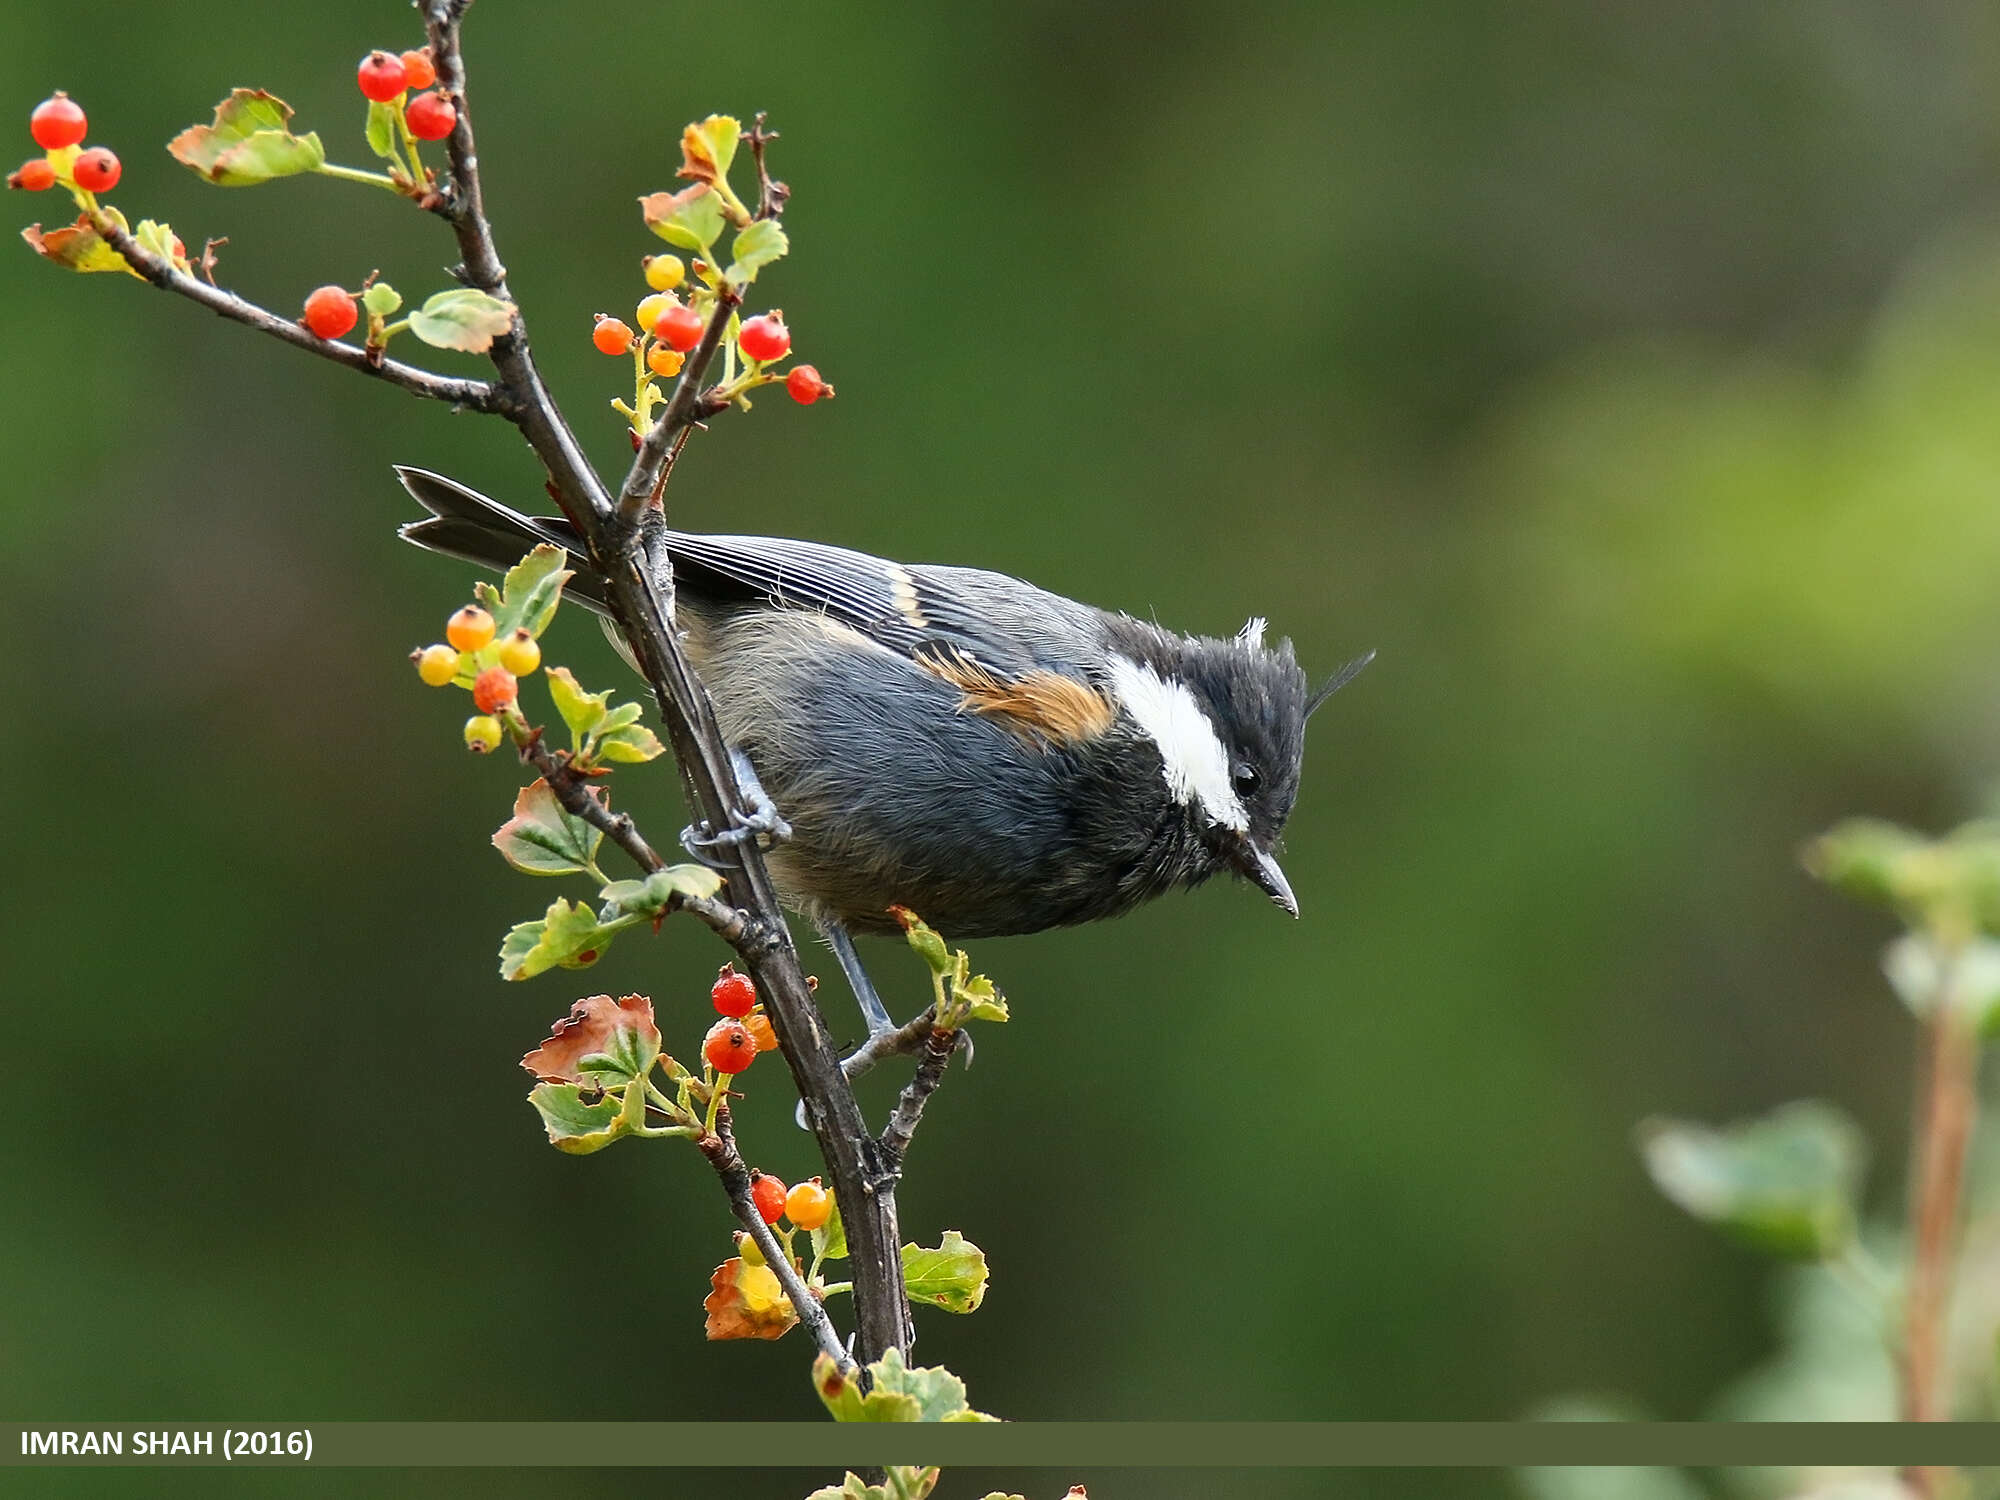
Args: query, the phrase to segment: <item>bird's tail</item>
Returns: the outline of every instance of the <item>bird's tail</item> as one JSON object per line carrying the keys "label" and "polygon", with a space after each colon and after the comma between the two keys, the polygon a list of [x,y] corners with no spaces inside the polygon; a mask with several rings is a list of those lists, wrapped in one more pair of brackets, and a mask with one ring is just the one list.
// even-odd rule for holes
{"label": "bird's tail", "polygon": [[431,514],[430,518],[402,525],[398,534],[417,546],[499,572],[512,567],[533,545],[545,543],[566,549],[575,573],[565,586],[565,594],[601,614],[609,614],[603,578],[590,565],[585,547],[567,519],[556,517],[530,517],[440,474],[412,467],[396,466],[394,472],[407,491]]}

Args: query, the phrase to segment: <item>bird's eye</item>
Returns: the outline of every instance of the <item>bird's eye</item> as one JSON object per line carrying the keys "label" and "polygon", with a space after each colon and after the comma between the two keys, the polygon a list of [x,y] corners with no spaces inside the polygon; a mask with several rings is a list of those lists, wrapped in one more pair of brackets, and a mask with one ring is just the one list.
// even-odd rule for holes
{"label": "bird's eye", "polygon": [[1232,787],[1238,797],[1247,797],[1254,794],[1261,782],[1261,776],[1255,767],[1247,763],[1239,763],[1232,772]]}

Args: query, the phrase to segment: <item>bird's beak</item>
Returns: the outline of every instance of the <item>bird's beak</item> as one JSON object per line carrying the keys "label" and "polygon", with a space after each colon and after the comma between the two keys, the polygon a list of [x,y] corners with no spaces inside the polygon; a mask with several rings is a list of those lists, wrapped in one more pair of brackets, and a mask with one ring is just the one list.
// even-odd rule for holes
{"label": "bird's beak", "polygon": [[1272,855],[1260,849],[1246,837],[1238,837],[1231,851],[1232,862],[1237,870],[1271,898],[1272,902],[1296,919],[1299,915],[1298,903],[1283,870]]}

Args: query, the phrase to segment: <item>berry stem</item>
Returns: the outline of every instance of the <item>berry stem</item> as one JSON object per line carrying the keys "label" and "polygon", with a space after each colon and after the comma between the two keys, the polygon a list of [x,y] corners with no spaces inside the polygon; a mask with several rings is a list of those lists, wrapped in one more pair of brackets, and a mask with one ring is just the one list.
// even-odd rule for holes
{"label": "berry stem", "polygon": [[335,178],[383,188],[394,193],[401,193],[402,189],[394,179],[388,175],[326,162],[313,169],[318,173]]}

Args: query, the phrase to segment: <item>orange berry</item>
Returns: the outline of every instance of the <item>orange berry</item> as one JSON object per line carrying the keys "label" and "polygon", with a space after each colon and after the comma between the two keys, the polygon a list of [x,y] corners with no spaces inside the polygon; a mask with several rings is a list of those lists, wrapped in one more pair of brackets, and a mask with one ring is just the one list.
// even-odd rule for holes
{"label": "orange berry", "polygon": [[354,327],[358,319],[358,311],[353,297],[341,287],[328,285],[318,288],[306,298],[301,321],[310,331],[322,339],[332,340],[342,337]]}
{"label": "orange berry", "polygon": [[734,1019],[724,1018],[711,1028],[704,1040],[703,1055],[717,1073],[731,1075],[741,1073],[750,1065],[759,1050],[745,1027]]}
{"label": "orange berry", "polygon": [[407,87],[414,90],[428,89],[436,80],[436,72],[430,48],[405,51],[400,58],[404,70]]}
{"label": "orange berry", "polygon": [[776,1035],[771,1023],[767,1016],[759,1011],[742,1018],[741,1024],[750,1035],[759,1053],[767,1052],[776,1050],[778,1045]]}
{"label": "orange berry", "polygon": [[817,1177],[791,1187],[786,1199],[786,1215],[796,1227],[809,1231],[823,1227],[831,1217],[833,1200]]}
{"label": "orange berry", "polygon": [[599,314],[592,336],[595,347],[604,354],[614,356],[629,353],[633,340],[632,330],[620,319]]}
{"label": "orange berry", "polygon": [[518,687],[515,675],[502,666],[494,666],[482,671],[475,680],[472,691],[475,706],[484,714],[493,714],[513,704],[518,696]]}
{"label": "orange berry", "polygon": [[655,375],[664,378],[672,378],[679,374],[685,362],[685,354],[660,345],[656,345],[648,351],[647,362],[649,370]]}
{"label": "orange berry", "polygon": [[476,605],[466,605],[451,616],[446,625],[446,640],[459,651],[478,651],[491,642],[495,632],[495,624],[492,616],[484,609]]}
{"label": "orange berry", "polygon": [[35,158],[26,162],[15,172],[8,176],[8,187],[31,191],[41,191],[52,187],[56,181],[55,170],[45,158]]}

